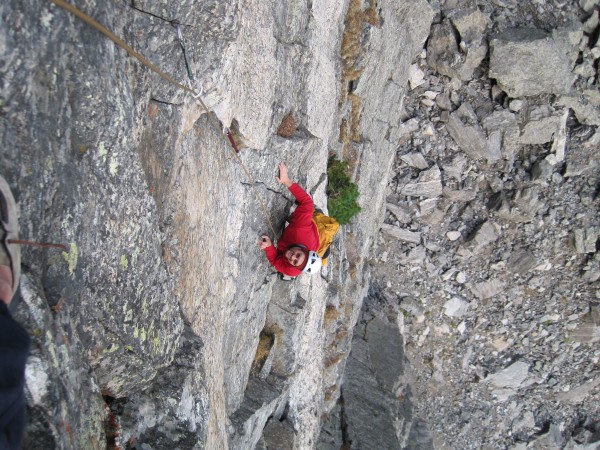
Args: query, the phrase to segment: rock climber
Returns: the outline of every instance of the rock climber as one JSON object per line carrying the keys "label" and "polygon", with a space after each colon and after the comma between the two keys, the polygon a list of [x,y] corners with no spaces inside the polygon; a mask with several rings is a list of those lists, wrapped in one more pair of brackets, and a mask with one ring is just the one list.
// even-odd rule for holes
{"label": "rock climber", "polygon": [[284,162],[279,163],[279,176],[275,178],[279,183],[285,185],[294,196],[299,204],[288,220],[289,224],[284,230],[275,247],[268,236],[263,235],[258,244],[259,248],[265,252],[267,258],[277,271],[288,277],[295,277],[303,273],[314,274],[320,271],[322,264],[321,258],[317,252],[319,248],[319,237],[317,226],[313,220],[314,204],[312,198],[296,183],[291,181],[288,175],[288,169]]}
{"label": "rock climber", "polygon": [[12,318],[8,307],[11,303],[19,285],[20,269],[20,249],[18,245],[9,243],[9,239],[18,239],[18,225],[15,201],[8,185],[4,178],[0,175],[0,213],[1,217],[0,226],[0,449],[21,449],[26,422],[26,401],[24,393],[25,377],[25,367],[30,347],[30,337],[24,328]]}

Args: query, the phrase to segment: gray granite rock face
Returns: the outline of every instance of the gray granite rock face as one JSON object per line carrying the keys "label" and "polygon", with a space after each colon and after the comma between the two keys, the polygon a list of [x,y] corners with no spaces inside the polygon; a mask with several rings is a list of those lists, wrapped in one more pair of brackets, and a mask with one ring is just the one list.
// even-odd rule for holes
{"label": "gray granite rock face", "polygon": [[51,308],[39,286],[34,285],[28,275],[22,273],[21,284],[22,301],[17,309],[15,319],[22,323],[31,336],[35,336],[26,370],[26,394],[28,405],[28,430],[22,448],[77,448],[86,447],[96,449],[105,448],[106,437],[104,424],[108,419],[100,389],[95,379],[89,376],[91,369],[85,357],[85,346],[81,340],[75,327],[76,320],[64,303]]}
{"label": "gray granite rock face", "polygon": [[[161,259],[162,239],[156,205],[146,185],[144,172],[136,151],[135,123],[142,121],[142,112],[149,96],[150,80],[143,71],[134,81],[125,77],[141,68],[90,29],[50,3],[29,2],[24,9],[40,11],[37,15],[26,14],[11,2],[2,4],[2,15],[11,15],[25,34],[15,34],[13,27],[3,30],[3,58],[11,62],[5,66],[1,96],[3,100],[2,155],[4,172],[15,188],[21,207],[22,235],[32,240],[65,242],[70,249],[68,254],[25,250],[24,261],[31,260],[31,270],[40,276],[51,306],[63,299],[84,344],[90,350],[87,357],[105,394],[123,396],[149,384],[158,369],[171,363],[183,325],[178,304],[173,294],[173,281]],[[116,29],[124,26],[128,7],[90,3],[81,6],[99,20]]]}
{"label": "gray granite rock face", "polygon": [[[573,3],[493,1],[400,2],[276,1],[77,2],[82,8],[183,84],[188,77],[173,21],[180,23],[195,86],[214,113],[207,115],[196,101],[169,85],[86,25],[48,2],[2,2],[0,36],[0,129],[2,169],[18,197],[23,237],[65,243],[71,251],[24,249],[24,300],[16,312],[34,337],[34,351],[28,367],[28,394],[32,424],[28,439],[45,448],[127,448],[339,448],[351,441],[388,448],[592,447],[597,441],[598,279],[598,163],[597,0]],[[277,162],[285,159],[293,177],[309,190],[319,205],[325,207],[326,163],[330,151],[352,163],[351,176],[360,188],[362,213],[336,237],[333,254],[320,276],[285,283],[277,279],[255,244],[261,234],[278,234],[294,200],[274,179]],[[346,363],[373,267],[382,262],[387,266],[382,289],[361,319],[355,338],[366,337]],[[555,31],[518,39],[510,31],[493,45],[487,78],[487,33],[533,26]],[[283,118],[291,114],[298,125],[290,137],[276,135]],[[242,149],[237,160],[220,127],[231,127]],[[378,231],[406,229],[409,243]],[[530,60],[513,59],[520,51],[537,53]],[[574,19],[585,20],[584,27],[564,27]],[[336,421],[327,424],[319,441],[320,428],[327,415]],[[414,368],[399,367],[409,353]],[[424,50],[432,19],[437,23]],[[345,366],[352,372],[343,386]],[[561,95],[550,103],[548,91]]]}
{"label": "gray granite rock face", "polygon": [[343,405],[342,418],[347,434],[346,441],[354,447],[399,448],[398,438],[394,429],[393,392],[402,373],[403,358],[401,338],[396,327],[378,318],[373,318],[364,326],[359,327],[355,335],[346,370],[346,377],[342,390]]}
{"label": "gray granite rock face", "polygon": [[[357,126],[364,139],[354,144],[363,156],[355,161],[354,175],[364,200],[362,215],[339,235],[336,249],[321,277],[301,278],[290,285],[279,285],[263,254],[256,249],[257,236],[279,230],[294,201],[276,182],[274,168],[285,159],[293,177],[309,190],[319,206],[326,206],[324,174],[329,149],[338,150],[340,122],[347,110],[340,102],[340,52],[347,2],[240,2],[103,3],[90,0],[77,5],[177,80],[187,84],[188,73],[173,24],[179,22],[195,87],[213,112],[208,117],[198,103],[151,72],[91,28],[56,6],[32,0],[22,4],[3,2],[0,13],[12,21],[0,31],[2,67],[0,99],[3,172],[19,200],[23,236],[32,240],[65,242],[70,253],[25,249],[23,260],[36,284],[42,285],[46,302],[70,320],[64,335],[81,357],[69,360],[83,381],[66,396],[92,399],[75,412],[72,440],[158,448],[177,445],[183,448],[252,448],[278,441],[296,448],[313,448],[320,429],[320,417],[335,404],[352,334],[336,343],[340,357],[324,367],[325,343],[344,333],[338,328],[325,329],[323,320],[326,302],[343,307],[337,326],[351,331],[368,283],[364,265],[385,204],[383,193],[400,121],[400,103],[408,77],[408,67],[424,43],[433,13],[425,1],[379,2],[376,18],[361,23],[360,80],[355,80],[354,95],[363,98]],[[284,327],[258,375],[251,374],[261,332],[270,326]],[[43,352],[30,362],[33,383],[56,377]],[[36,437],[60,448],[64,441],[46,428],[61,425],[37,415]],[[295,133],[287,138],[275,135],[282,119],[291,112],[299,125]],[[221,124],[232,128],[242,149],[238,161],[221,132]],[[48,411],[57,396],[39,396],[34,411]]]}

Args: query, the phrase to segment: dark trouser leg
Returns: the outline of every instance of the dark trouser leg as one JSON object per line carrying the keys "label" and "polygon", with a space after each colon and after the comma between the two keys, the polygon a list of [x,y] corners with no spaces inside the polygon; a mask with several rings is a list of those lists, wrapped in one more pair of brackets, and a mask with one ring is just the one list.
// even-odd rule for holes
{"label": "dark trouser leg", "polygon": [[8,309],[4,302],[0,301],[0,449],[20,449],[26,425],[26,402],[24,393],[25,377],[25,366],[30,347],[30,337],[23,327],[12,318]]}

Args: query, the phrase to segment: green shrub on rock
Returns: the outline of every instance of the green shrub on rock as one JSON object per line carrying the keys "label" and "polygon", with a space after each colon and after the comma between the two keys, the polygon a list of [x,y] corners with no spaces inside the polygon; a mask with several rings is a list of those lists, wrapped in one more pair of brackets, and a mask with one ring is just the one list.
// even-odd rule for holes
{"label": "green shrub on rock", "polygon": [[329,215],[334,218],[341,224],[346,224],[350,222],[353,217],[361,211],[361,207],[358,205],[357,200],[359,196],[359,192],[357,186],[350,179],[347,173],[347,164],[331,156],[328,161],[328,183],[326,191],[328,196],[328,205]]}

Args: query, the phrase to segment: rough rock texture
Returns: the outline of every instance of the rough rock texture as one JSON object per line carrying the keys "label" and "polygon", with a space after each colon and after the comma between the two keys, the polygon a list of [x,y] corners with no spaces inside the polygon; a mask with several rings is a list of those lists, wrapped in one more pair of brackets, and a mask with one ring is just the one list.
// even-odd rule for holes
{"label": "rough rock texture", "polygon": [[496,79],[500,87],[512,97],[532,96],[547,93],[563,94],[569,92],[574,77],[571,71],[573,55],[578,51],[577,47],[581,39],[582,31],[559,29],[551,36],[538,29],[524,28],[506,30],[499,36],[493,37],[490,43],[490,71],[489,76]]}
{"label": "rough rock texture", "polygon": [[[359,2],[254,2],[114,2],[78,1],[76,6],[103,24],[176,80],[186,83],[188,72],[173,23],[179,23],[193,80],[213,114],[207,115],[196,101],[162,79],[83,22],[53,4],[35,1],[2,3],[0,14],[11,19],[0,31],[2,171],[17,195],[24,239],[65,242],[71,251],[24,249],[23,263],[42,296],[23,302],[18,313],[34,337],[36,350],[28,369],[28,395],[33,421],[28,440],[44,448],[163,448],[174,445],[183,448],[315,447],[323,415],[336,404],[352,333],[369,280],[364,265],[379,226],[388,171],[393,157],[408,69],[425,40],[433,13],[424,0],[363,5]],[[274,179],[277,162],[286,160],[292,174],[325,209],[326,163],[330,150],[352,161],[353,175],[364,199],[362,214],[338,236],[333,255],[320,277],[302,277],[291,284],[277,280],[255,242],[262,233],[278,234],[294,200]],[[229,126],[243,151],[235,157],[218,124]],[[37,333],[33,305],[44,310],[43,328],[56,327],[55,333]],[[72,375],[58,394],[46,386],[65,372]],[[278,126],[291,114],[297,123],[295,129],[278,137]],[[336,320],[325,321],[326,306],[338,310]],[[74,398],[90,398],[76,409],[68,406]],[[350,80],[351,67],[362,76]],[[341,130],[350,129],[351,141]]]}
{"label": "rough rock texture", "polygon": [[[193,81],[211,113],[78,19],[48,1],[4,1],[0,6],[0,128],[2,171],[17,195],[23,238],[66,243],[70,251],[23,249],[23,300],[14,307],[35,341],[27,370],[28,448],[233,448],[238,449],[377,448],[593,448],[599,441],[598,357],[599,325],[598,192],[600,101],[598,94],[598,1],[416,0],[223,1],[127,2],[76,1],[77,5],[178,81],[187,83],[188,72],[173,24],[179,23]],[[278,279],[255,244],[260,234],[279,234],[294,200],[274,179],[277,163],[285,159],[292,175],[326,209],[326,162],[330,152],[346,161],[360,192],[361,213],[337,235],[329,263],[316,278],[301,277],[290,284]],[[220,126],[229,127],[242,150],[235,156]]]}
{"label": "rough rock texture", "polygon": [[[482,40],[490,39],[491,51],[469,78],[458,77],[461,56],[449,60],[431,38],[411,73],[420,73],[404,101],[404,127],[387,192],[388,211],[379,236],[379,250],[372,259],[372,286],[377,288],[380,307],[397,320],[404,342],[406,392],[411,392],[412,413],[424,422],[434,448],[591,449],[600,446],[598,319],[600,261],[597,229],[599,224],[597,112],[596,94],[598,90],[597,57],[592,50],[598,46],[597,1],[532,3],[493,1],[475,3],[491,21]],[[417,184],[431,166],[440,168],[442,192],[432,199],[433,208],[405,188]],[[431,33],[433,38],[458,15],[469,14],[474,2],[441,1]],[[458,31],[453,29],[448,41],[457,48]],[[415,164],[414,154],[422,154],[426,163]],[[420,240],[405,238],[409,232],[420,234]]]}

